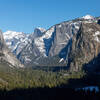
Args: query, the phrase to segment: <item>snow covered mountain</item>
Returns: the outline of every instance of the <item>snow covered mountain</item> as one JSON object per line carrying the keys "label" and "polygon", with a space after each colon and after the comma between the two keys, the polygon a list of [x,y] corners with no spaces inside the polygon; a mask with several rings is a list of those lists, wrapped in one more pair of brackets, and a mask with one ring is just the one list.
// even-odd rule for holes
{"label": "snow covered mountain", "polygon": [[6,63],[8,66],[12,67],[16,67],[21,68],[25,66],[21,64],[19,60],[18,62],[18,60],[12,53],[8,48],[6,45],[6,44],[3,37],[2,31],[0,31],[0,64]]}
{"label": "snow covered mountain", "polygon": [[27,44],[31,42],[32,39],[40,36],[44,33],[43,32],[47,31],[46,30],[42,28],[38,27],[39,28],[36,28],[32,34],[26,34],[22,32],[8,31],[4,32],[3,35],[6,42],[6,43],[13,53],[17,56]]}
{"label": "snow covered mountain", "polygon": [[[39,28],[36,28],[32,34],[26,34],[22,32],[8,31],[3,33],[3,35],[7,45],[16,56],[17,57],[18,57],[25,47],[27,44],[27,46],[32,43],[33,39],[39,37],[43,35],[43,34],[46,30],[42,28],[38,27]],[[24,60],[25,60],[25,62],[29,61],[29,60],[26,56]],[[27,48],[29,49],[32,47]]]}
{"label": "snow covered mountain", "polygon": [[8,31],[4,33],[3,34],[4,38],[6,42],[6,43],[11,50],[16,56],[17,54],[18,56],[19,52],[21,52],[24,47],[30,40],[28,37],[29,37],[29,34],[26,34],[22,32]]}
{"label": "snow covered mountain", "polygon": [[88,19],[86,20],[90,19],[94,19],[94,17],[90,15],[87,15],[82,17],[84,19]]}
{"label": "snow covered mountain", "polygon": [[[71,45],[71,40],[74,34],[76,34],[78,32],[82,21],[85,20],[87,21],[87,19],[80,18],[78,19],[72,20],[70,21],[66,21],[59,24],[57,24],[53,26],[49,29],[43,32],[44,33],[38,36],[33,34],[37,34],[39,32],[37,31],[33,31],[37,33],[32,34],[34,35],[32,36],[36,38],[33,38],[31,43],[27,45],[26,46],[22,52],[18,56],[19,59],[26,64],[33,63],[34,61],[37,65],[41,60],[41,59],[43,60],[43,58],[53,57],[58,55],[59,57],[59,59],[66,59],[68,55],[69,49]],[[58,63],[62,61],[60,60],[59,60]],[[44,62],[46,61],[42,61],[43,63]]]}
{"label": "snow covered mountain", "polygon": [[81,68],[82,68],[87,71],[90,72],[88,71],[92,72],[90,71],[95,72],[99,72],[100,70],[100,66],[99,68],[100,64],[100,26],[99,24],[94,22],[90,23],[88,23],[82,22],[81,26],[77,34],[73,36],[72,41],[72,46],[71,46],[68,58],[69,65],[68,63],[69,67],[70,65],[70,70],[75,71],[81,70]]}
{"label": "snow covered mountain", "polygon": [[[34,62],[35,64],[39,64],[39,61],[41,65],[41,60],[41,59],[43,60],[44,57],[44,60],[46,56],[46,58],[51,57],[58,55],[61,59],[64,58],[65,60],[66,56],[66,51],[63,50],[69,42],[73,35],[74,33],[75,35],[78,31],[81,23],[81,21],[77,21],[73,20],[73,21],[62,22],[62,23],[52,26],[51,28],[43,32],[44,33],[40,35],[40,32],[39,34],[37,30],[36,32],[37,28],[34,32],[32,36],[31,34],[31,38],[33,35],[32,41],[30,44],[27,44],[23,51],[18,55],[18,59],[25,64],[33,63]],[[61,63],[61,61],[58,61],[58,63]],[[36,34],[38,33],[38,36]],[[44,62],[46,61],[42,61],[43,62]]]}
{"label": "snow covered mountain", "polygon": [[36,38],[40,37],[45,33],[46,29],[38,27],[34,29],[34,32],[29,35],[29,38],[31,38],[31,40]]}
{"label": "snow covered mountain", "polygon": [[[96,18],[90,15],[87,15],[73,20],[63,22],[59,24],[57,24],[53,26],[47,30],[44,29],[39,27],[40,28],[36,28],[33,33],[29,34],[28,35],[21,32],[14,32],[10,31],[6,32],[3,34],[7,44],[12,50],[13,54],[14,52],[15,54],[20,61],[26,65],[32,64],[31,65],[37,64],[35,65],[41,65],[41,63],[47,63],[48,57],[49,59],[49,63],[53,63],[51,62],[53,58],[57,60],[54,61],[57,61],[56,64],[58,63],[60,64],[61,62],[68,61],[70,50],[70,49],[72,46],[72,42],[73,36],[77,35],[80,28],[83,22],[84,23],[86,24],[91,23],[97,23],[100,17]],[[97,37],[98,36],[94,36],[95,40]]]}
{"label": "snow covered mountain", "polygon": [[17,56],[17,57],[22,63],[27,64],[31,63],[33,60],[36,60],[36,58],[42,56],[42,53],[41,55],[38,47],[37,47],[35,43],[35,39],[36,39],[43,36],[46,30],[42,28],[38,27],[40,28],[35,28],[34,32],[31,34],[29,36],[30,41],[24,48]]}

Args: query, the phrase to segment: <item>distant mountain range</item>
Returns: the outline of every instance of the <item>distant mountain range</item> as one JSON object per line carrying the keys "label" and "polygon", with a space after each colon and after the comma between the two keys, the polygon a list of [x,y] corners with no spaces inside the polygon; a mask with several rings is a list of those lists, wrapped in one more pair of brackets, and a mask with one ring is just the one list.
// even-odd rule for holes
{"label": "distant mountain range", "polygon": [[0,30],[0,66],[2,63],[6,63],[8,66],[13,67],[17,67],[17,68],[21,67],[21,68],[25,66],[23,65],[22,65],[18,59],[17,60],[16,56],[13,55],[11,51],[10,51],[6,45],[5,41],[4,40],[2,32]]}
{"label": "distant mountain range", "polygon": [[[83,65],[88,63],[93,59],[99,55],[100,51],[100,46],[99,48],[100,42],[100,17],[95,17],[88,15],[81,17],[73,20],[67,21],[57,24],[53,26],[47,30],[43,28],[36,28],[33,33],[29,34],[24,34],[26,33],[20,32],[8,31],[4,33],[3,34],[6,44],[11,50],[11,51],[16,57],[18,59],[26,66],[65,66],[72,70],[76,71],[81,69]],[[99,68],[92,68],[96,70]]]}

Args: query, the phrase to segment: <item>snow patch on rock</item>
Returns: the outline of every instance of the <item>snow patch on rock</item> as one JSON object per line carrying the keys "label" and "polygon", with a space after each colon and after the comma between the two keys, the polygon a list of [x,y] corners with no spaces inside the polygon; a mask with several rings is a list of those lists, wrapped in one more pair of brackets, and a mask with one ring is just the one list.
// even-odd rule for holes
{"label": "snow patch on rock", "polygon": [[60,28],[63,26],[61,24],[57,26]]}
{"label": "snow patch on rock", "polygon": [[39,29],[41,32],[45,32],[46,30],[46,29],[39,27],[36,28]]}
{"label": "snow patch on rock", "polygon": [[81,17],[84,19],[94,19],[94,17],[90,15],[86,15],[86,16]]}
{"label": "snow patch on rock", "polygon": [[6,42],[6,43],[11,50],[14,54],[18,55],[18,54],[23,48],[23,47],[27,45],[30,40],[28,37],[30,35],[26,34],[25,34],[22,32],[8,31],[6,32],[4,32],[3,35]]}
{"label": "snow patch on rock", "polygon": [[45,34],[41,37],[36,38],[34,41],[35,44],[39,50],[41,54],[43,54],[46,58],[46,49],[44,39],[48,39],[52,38],[52,35],[54,31],[54,25],[51,29],[47,30]]}
{"label": "snow patch on rock", "polygon": [[94,36],[94,40],[100,43],[100,40],[98,36],[100,36],[100,32],[98,31],[96,31],[94,35],[92,36]]}
{"label": "snow patch on rock", "polygon": [[60,63],[65,60],[63,59],[65,58],[61,58],[59,62]]}

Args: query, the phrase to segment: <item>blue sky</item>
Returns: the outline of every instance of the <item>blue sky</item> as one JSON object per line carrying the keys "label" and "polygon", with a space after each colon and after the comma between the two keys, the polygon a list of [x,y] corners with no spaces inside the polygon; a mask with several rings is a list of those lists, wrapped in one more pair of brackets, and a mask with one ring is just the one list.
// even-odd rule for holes
{"label": "blue sky", "polygon": [[47,29],[53,25],[59,23],[63,21],[65,21],[89,14],[95,16],[100,16],[100,0],[0,0],[0,29],[4,32],[8,30],[19,31],[21,31],[27,33],[33,32],[35,27],[43,27]]}

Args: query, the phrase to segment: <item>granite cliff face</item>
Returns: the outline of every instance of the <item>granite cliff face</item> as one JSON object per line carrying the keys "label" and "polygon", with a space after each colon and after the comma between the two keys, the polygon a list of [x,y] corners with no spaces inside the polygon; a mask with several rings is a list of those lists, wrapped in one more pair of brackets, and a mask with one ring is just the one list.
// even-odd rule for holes
{"label": "granite cliff face", "polygon": [[25,66],[21,64],[20,61],[19,62],[16,58],[11,52],[6,45],[2,34],[2,31],[0,31],[0,63],[4,62],[8,63],[12,68],[13,66],[19,68],[23,67]]}
{"label": "granite cliff face", "polygon": [[81,70],[83,65],[88,71],[92,70],[96,70],[98,68],[96,67],[95,66],[95,59],[93,63],[89,64],[88,63],[94,59],[99,55],[100,51],[100,25],[96,23],[89,23],[83,22],[81,25],[81,26],[77,34],[73,36],[72,41],[72,46],[71,46],[69,55],[68,59],[69,65],[71,70],[76,71]]}
{"label": "granite cliff face", "polygon": [[[54,66],[68,66],[69,69],[75,71],[81,70],[82,68],[82,66],[87,65],[90,61],[94,59],[99,55],[100,51],[100,39],[99,41],[100,35],[100,17],[95,17],[88,15],[72,20],[63,22],[59,24],[57,24],[46,30],[42,28],[36,28],[32,34],[28,34],[30,35],[27,37],[28,42],[23,46],[20,45],[19,47],[17,44],[17,49],[18,51],[20,46],[21,47],[20,52],[17,54],[15,54],[18,59],[25,65],[35,66],[49,66],[47,65]],[[23,44],[23,42],[20,42],[20,44]],[[20,40],[23,40],[21,37]],[[90,69],[87,67],[86,67],[86,68]]]}
{"label": "granite cliff face", "polygon": [[29,35],[22,32],[8,31],[6,32],[4,32],[3,35],[6,43],[9,48],[10,50],[11,48],[11,53],[12,51],[14,55],[17,56],[28,43],[30,40]]}
{"label": "granite cliff face", "polygon": [[[74,21],[69,21],[63,22],[59,24],[53,26],[49,29],[47,31],[43,31],[43,34],[41,31],[41,35],[39,31],[35,30],[34,34],[32,35],[31,34],[31,38],[33,36],[34,37],[30,39],[32,39],[30,43],[26,45],[26,46],[18,56],[17,56],[19,60],[25,64],[33,63],[33,62],[38,65],[38,64],[41,65],[41,59],[42,60],[48,58],[49,58],[49,60],[53,57],[58,56],[57,59],[59,59],[56,63],[58,62],[59,64],[60,59],[67,59],[66,58],[67,52],[70,52],[67,50],[70,45],[70,41],[73,36],[73,35],[77,33],[81,24],[81,21],[79,20],[72,20]],[[43,61],[42,62],[46,63],[45,60]]]}
{"label": "granite cliff face", "polygon": [[17,56],[18,59],[24,64],[29,66],[30,64],[33,65],[31,64],[36,64],[38,63],[34,61],[41,56],[42,58],[42,54],[41,54],[39,49],[38,48],[35,43],[35,39],[39,38],[39,37],[43,36],[43,35],[46,30],[42,28],[38,27],[40,28],[36,28],[33,33],[29,35],[29,38],[30,40],[25,46],[22,50]]}
{"label": "granite cliff face", "polygon": [[[54,35],[55,33],[54,37],[55,36],[53,40],[52,45],[49,52],[49,56],[54,56],[59,54],[61,58],[64,58],[65,60],[66,56],[66,55],[68,51],[67,49],[70,44],[70,41],[74,34],[76,34],[78,32],[81,22],[76,20],[75,22],[74,20],[72,21],[64,22],[59,24],[55,26],[55,31]],[[65,51],[63,50],[66,49]]]}

